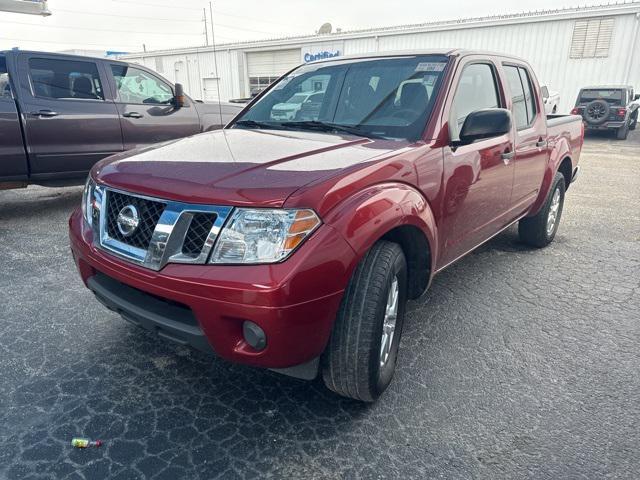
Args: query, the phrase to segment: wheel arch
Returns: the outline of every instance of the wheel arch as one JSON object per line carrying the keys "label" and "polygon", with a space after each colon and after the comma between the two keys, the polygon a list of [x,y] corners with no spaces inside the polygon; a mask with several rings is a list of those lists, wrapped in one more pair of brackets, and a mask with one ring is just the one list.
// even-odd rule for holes
{"label": "wheel arch", "polygon": [[560,136],[550,152],[549,161],[543,177],[542,184],[536,200],[532,206],[527,216],[533,216],[537,214],[543,206],[548,193],[557,172],[561,172],[565,180],[565,191],[569,188],[572,179],[574,166],[570,144],[566,137]]}
{"label": "wheel arch", "polygon": [[426,198],[417,190],[411,186],[400,183],[387,183],[372,186],[343,201],[325,217],[325,222],[340,232],[351,246],[356,254],[351,270],[352,272],[369,249],[379,240],[388,240],[399,244],[406,256],[409,278],[409,298],[417,298],[428,288],[434,273],[433,266],[437,257],[436,243],[437,229],[433,212]]}

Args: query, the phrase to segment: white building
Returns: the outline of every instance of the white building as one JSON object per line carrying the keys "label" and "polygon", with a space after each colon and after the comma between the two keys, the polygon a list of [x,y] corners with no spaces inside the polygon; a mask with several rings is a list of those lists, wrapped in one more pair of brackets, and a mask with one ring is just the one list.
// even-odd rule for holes
{"label": "white building", "polygon": [[219,98],[225,100],[249,96],[250,92],[263,87],[296,65],[322,57],[386,51],[438,48],[463,48],[487,50],[516,55],[528,60],[536,71],[540,82],[561,94],[560,112],[571,110],[580,86],[599,84],[632,84],[640,91],[640,1],[628,3],[532,12],[362,30],[217,45],[215,55],[212,47],[185,48],[132,54],[121,57],[154,69],[172,81],[182,83],[186,91],[196,98],[213,101]]}

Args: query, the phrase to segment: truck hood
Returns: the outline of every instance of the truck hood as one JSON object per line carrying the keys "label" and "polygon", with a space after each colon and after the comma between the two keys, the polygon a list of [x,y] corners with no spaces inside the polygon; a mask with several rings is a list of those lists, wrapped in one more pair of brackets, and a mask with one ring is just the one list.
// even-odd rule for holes
{"label": "truck hood", "polygon": [[96,180],[111,187],[135,193],[178,201],[203,204],[268,206],[280,207],[291,194],[304,185],[357,168],[393,151],[407,146],[407,142],[381,140],[313,132],[267,130],[225,129],[201,134],[179,140],[114,155],[98,163],[91,174]]}

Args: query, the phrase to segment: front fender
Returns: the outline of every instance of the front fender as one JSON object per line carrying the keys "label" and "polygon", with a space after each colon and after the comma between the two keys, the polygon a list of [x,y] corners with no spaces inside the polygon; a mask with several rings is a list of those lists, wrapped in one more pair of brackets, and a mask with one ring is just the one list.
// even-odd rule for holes
{"label": "front fender", "polygon": [[353,269],[373,244],[394,228],[404,226],[412,226],[418,228],[425,236],[429,246],[429,254],[430,265],[434,265],[437,257],[437,229],[435,219],[429,203],[419,191],[405,184],[395,182],[374,185],[367,188],[346,199],[328,213],[323,220],[341,233],[356,253]]}

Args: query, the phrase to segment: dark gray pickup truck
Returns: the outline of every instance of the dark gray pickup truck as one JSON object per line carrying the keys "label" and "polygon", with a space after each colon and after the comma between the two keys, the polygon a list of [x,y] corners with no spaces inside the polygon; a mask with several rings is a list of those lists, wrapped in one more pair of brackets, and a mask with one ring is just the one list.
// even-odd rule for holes
{"label": "dark gray pickup truck", "polygon": [[173,85],[154,72],[141,66],[114,60],[29,51],[0,51],[0,189],[23,187],[31,183],[49,185],[82,183],[91,167],[99,160],[115,153],[220,128],[230,121],[244,106],[229,103],[207,104],[194,100],[183,94],[181,84]]}

